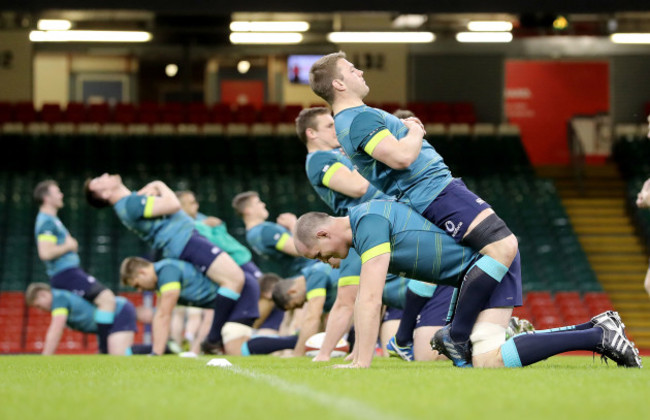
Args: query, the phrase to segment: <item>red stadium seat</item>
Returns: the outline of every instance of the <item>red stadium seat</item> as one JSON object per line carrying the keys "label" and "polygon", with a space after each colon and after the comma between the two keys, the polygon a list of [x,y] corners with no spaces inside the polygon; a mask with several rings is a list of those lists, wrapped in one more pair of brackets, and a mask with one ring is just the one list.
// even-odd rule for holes
{"label": "red stadium seat", "polygon": [[[294,104],[286,104],[282,110],[282,115],[281,122],[285,123],[289,123],[293,124],[301,111],[303,109],[302,105]],[[323,105],[318,105],[321,106]]]}
{"label": "red stadium seat", "polygon": [[41,121],[51,124],[59,122],[63,119],[61,108],[58,103],[44,103],[41,109]]}
{"label": "red stadium seat", "polygon": [[119,103],[115,105],[114,114],[114,119],[116,123],[127,124],[135,123],[137,114],[136,108],[133,104],[129,103]]}
{"label": "red stadium seat", "polygon": [[113,121],[111,110],[110,106],[106,103],[94,103],[89,105],[87,112],[87,121],[93,123],[103,124],[108,123]]}
{"label": "red stadium seat", "polygon": [[187,122],[201,125],[207,123],[210,119],[209,110],[206,104],[202,102],[196,102],[190,104],[188,108],[187,117]]}
{"label": "red stadium seat", "polygon": [[0,102],[0,124],[7,122],[13,121],[14,116],[13,105],[12,103],[8,102]]}
{"label": "red stadium seat", "polygon": [[32,102],[24,102],[17,102],[14,107],[14,120],[21,123],[26,124],[37,121],[38,115],[36,111]]}
{"label": "red stadium seat", "polygon": [[157,123],[161,121],[160,115],[160,108],[158,104],[154,102],[141,102],[137,108],[137,116],[136,121],[143,124],[153,124]]}
{"label": "red stadium seat", "polygon": [[260,110],[259,117],[259,121],[265,123],[269,123],[274,125],[279,123],[282,118],[282,111],[281,107],[277,104],[264,104]]}
{"label": "red stadium seat", "polygon": [[75,123],[76,124],[80,123],[85,122],[87,117],[86,112],[86,108],[84,104],[79,102],[69,102],[66,107],[63,120],[67,122]]}
{"label": "red stadium seat", "polygon": [[212,107],[210,111],[210,122],[215,123],[227,125],[233,121],[233,112],[230,104],[224,103],[215,103]]}
{"label": "red stadium seat", "polygon": [[234,112],[234,118],[233,122],[246,124],[251,125],[257,121],[258,115],[258,111],[252,104],[248,104],[238,106]]}
{"label": "red stadium seat", "polygon": [[386,103],[382,103],[377,107],[389,113],[393,113],[395,111],[399,109],[403,109],[403,108],[399,103],[395,102],[384,102]]}

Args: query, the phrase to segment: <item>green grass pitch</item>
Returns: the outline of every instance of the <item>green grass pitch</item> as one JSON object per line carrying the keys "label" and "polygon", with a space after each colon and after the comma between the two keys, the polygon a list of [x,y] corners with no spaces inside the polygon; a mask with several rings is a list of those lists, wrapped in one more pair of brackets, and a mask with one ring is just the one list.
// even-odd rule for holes
{"label": "green grass pitch", "polygon": [[339,419],[399,420],[404,419],[561,419],[649,419],[650,372],[646,369],[619,369],[611,362],[607,365],[589,356],[557,356],[535,365],[521,369],[454,369],[449,362],[406,363],[396,359],[375,359],[370,370],[333,369],[328,367],[342,360],[324,364],[310,362],[308,358],[281,358],[270,356],[244,357],[227,357],[234,365],[230,368],[207,367],[210,357],[185,359],[174,356],[154,357],[141,356],[119,357],[93,355],[89,356],[8,356],[0,358],[0,419],[64,419],[68,420],[131,419],[304,419],[308,420]]}

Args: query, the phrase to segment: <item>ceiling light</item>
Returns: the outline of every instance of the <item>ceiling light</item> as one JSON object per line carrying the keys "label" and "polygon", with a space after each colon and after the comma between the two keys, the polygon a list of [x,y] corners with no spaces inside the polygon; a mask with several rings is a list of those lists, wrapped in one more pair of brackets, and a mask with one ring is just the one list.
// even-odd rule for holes
{"label": "ceiling light", "polygon": [[456,41],[464,43],[504,43],[511,42],[513,38],[512,34],[509,32],[461,32],[456,35]]}
{"label": "ceiling light", "polygon": [[31,42],[149,42],[152,38],[152,33],[140,31],[81,31],[73,30],[71,31],[31,31],[29,37]]}
{"label": "ceiling light", "polygon": [[298,33],[273,33],[265,32],[267,33],[249,32],[234,32],[230,34],[230,41],[234,44],[297,44],[301,42],[303,38],[302,34]]}
{"label": "ceiling light", "polygon": [[506,21],[470,21],[467,26],[469,31],[488,32],[497,31],[501,32],[506,31],[511,31],[513,27],[513,23]]}
{"label": "ceiling light", "polygon": [[250,69],[251,65],[250,61],[244,60],[242,60],[237,63],[237,71],[241,74],[246,74]]}
{"label": "ceiling light", "polygon": [[553,22],[553,28],[557,30],[563,30],[567,28],[568,26],[568,21],[565,17],[560,15]]}
{"label": "ceiling light", "polygon": [[261,21],[233,21],[230,25],[230,30],[234,32],[304,32],[309,30],[310,26],[308,22],[302,21],[269,21],[265,22]]}
{"label": "ceiling light", "polygon": [[64,31],[66,31],[70,29],[72,25],[69,20],[55,19],[40,19],[37,24],[37,28],[40,30]]}
{"label": "ceiling light", "polygon": [[427,43],[435,41],[435,35],[430,32],[332,32],[327,35],[327,39],[331,42],[336,43]]}
{"label": "ceiling light", "polygon": [[610,40],[615,43],[630,44],[650,44],[650,33],[615,33],[610,36]]}
{"label": "ceiling light", "polygon": [[392,21],[392,26],[396,28],[415,28],[419,27],[425,23],[428,19],[428,15],[408,14],[403,14],[405,15],[400,15]]}
{"label": "ceiling light", "polygon": [[170,64],[166,65],[165,70],[165,74],[169,77],[171,78],[177,75],[179,69],[178,66],[178,65],[171,63],[173,64]]}

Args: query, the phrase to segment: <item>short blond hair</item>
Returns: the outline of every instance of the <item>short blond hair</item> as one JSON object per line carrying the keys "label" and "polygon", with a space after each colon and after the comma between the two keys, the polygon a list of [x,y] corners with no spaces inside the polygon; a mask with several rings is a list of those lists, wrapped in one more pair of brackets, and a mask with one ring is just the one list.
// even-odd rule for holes
{"label": "short blond hair", "polygon": [[122,262],[120,268],[120,280],[122,285],[130,286],[130,282],[134,277],[138,269],[147,267],[152,264],[150,261],[140,257],[126,257]]}
{"label": "short blond hair", "polygon": [[259,197],[259,194],[255,191],[247,191],[238,194],[233,198],[232,202],[232,206],[239,216],[243,216],[244,209],[246,208],[250,199],[255,197]]}
{"label": "short blond hair", "polygon": [[38,295],[38,293],[42,291],[51,292],[51,287],[49,284],[41,282],[36,282],[31,284],[30,284],[26,290],[25,295],[25,301],[28,306],[33,306],[34,303]]}
{"label": "short blond hair", "polygon": [[346,58],[346,54],[340,50],[339,52],[331,53],[322,57],[313,64],[310,70],[309,78],[312,91],[331,105],[333,103],[335,91],[332,85],[333,80],[337,78],[343,78],[337,66],[338,60]]}

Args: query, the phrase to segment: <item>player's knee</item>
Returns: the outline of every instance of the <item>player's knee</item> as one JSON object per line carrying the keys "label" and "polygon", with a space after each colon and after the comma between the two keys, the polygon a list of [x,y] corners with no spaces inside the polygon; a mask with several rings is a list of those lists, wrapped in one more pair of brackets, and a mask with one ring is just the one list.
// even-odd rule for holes
{"label": "player's knee", "polygon": [[472,345],[472,349],[473,360],[475,367],[498,367],[502,365],[499,356],[499,349],[505,342],[505,327],[498,324],[487,322],[477,322],[474,326],[470,338]]}
{"label": "player's knee", "polygon": [[98,309],[107,311],[111,312],[115,310],[116,301],[115,294],[109,289],[105,289],[98,294],[94,300],[94,302]]}
{"label": "player's knee", "polygon": [[463,238],[462,243],[474,249],[492,257],[499,261],[506,262],[508,266],[516,256],[518,249],[518,242],[515,236],[510,230],[502,219],[495,214],[491,214],[471,229]]}

